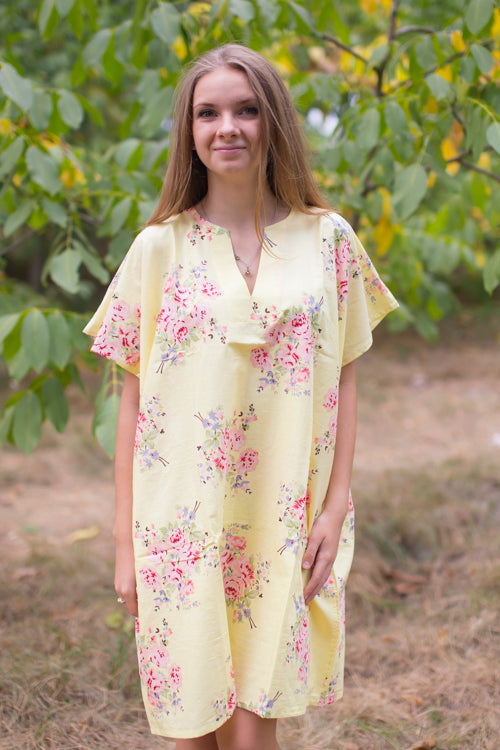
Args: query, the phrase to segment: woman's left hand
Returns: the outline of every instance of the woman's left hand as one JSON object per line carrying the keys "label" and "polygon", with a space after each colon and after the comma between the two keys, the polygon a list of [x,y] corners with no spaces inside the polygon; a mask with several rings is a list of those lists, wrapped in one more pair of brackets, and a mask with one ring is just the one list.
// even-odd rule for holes
{"label": "woman's left hand", "polygon": [[310,532],[308,543],[302,562],[302,568],[312,570],[311,576],[304,589],[305,604],[309,605],[312,600],[320,591],[329,577],[337,554],[341,531],[345,516],[343,512],[336,509],[330,510],[325,508],[315,521]]}

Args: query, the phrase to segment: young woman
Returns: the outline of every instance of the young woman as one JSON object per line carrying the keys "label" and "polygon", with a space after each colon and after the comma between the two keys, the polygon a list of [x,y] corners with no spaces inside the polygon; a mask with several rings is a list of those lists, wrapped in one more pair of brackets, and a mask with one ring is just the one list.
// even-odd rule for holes
{"label": "young woman", "polygon": [[344,647],[344,586],[352,558],[354,514],[349,489],[355,437],[356,399],[354,360],[371,345],[371,329],[397,304],[378,276],[350,225],[329,209],[314,185],[294,107],[279,75],[263,57],[240,45],[227,45],[209,52],[192,66],[178,88],[169,166],[156,212],[132,246],[86,332],[95,337],[93,350],[126,368],[116,447],[116,592],[130,614],[137,616],[137,644],[143,695],[152,733],[176,738],[178,750],[277,750],[276,718],[303,714],[307,706],[330,704],[342,695]]}

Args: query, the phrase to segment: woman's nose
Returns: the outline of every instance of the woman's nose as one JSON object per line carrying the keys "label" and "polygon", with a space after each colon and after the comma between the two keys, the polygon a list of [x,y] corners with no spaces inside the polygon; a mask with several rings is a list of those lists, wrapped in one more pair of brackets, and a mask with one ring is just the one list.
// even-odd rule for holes
{"label": "woman's nose", "polygon": [[237,133],[237,124],[233,114],[231,113],[223,113],[220,118],[218,131],[220,135],[221,135],[226,137]]}

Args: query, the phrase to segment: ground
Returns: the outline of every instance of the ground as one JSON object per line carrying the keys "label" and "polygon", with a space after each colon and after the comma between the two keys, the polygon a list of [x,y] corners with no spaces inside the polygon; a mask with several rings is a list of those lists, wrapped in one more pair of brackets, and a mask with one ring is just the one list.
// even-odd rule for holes
{"label": "ground", "polygon": [[[279,730],[283,750],[498,750],[500,743],[500,661],[498,657],[500,578],[497,525],[500,519],[500,317],[497,310],[491,315],[467,315],[444,326],[438,344],[426,343],[413,334],[390,335],[383,329],[376,332],[374,348],[358,362],[359,426],[353,486],[357,515],[357,550],[349,583],[345,698],[336,705],[310,711],[305,717],[283,721]],[[91,399],[74,392],[72,420],[63,437],[46,428],[42,445],[29,458],[9,448],[3,451],[0,467],[1,546],[3,553],[0,576],[0,750],[140,749],[173,748],[172,742],[149,735],[139,697],[131,624],[116,601],[112,583],[112,465],[90,437]]]}

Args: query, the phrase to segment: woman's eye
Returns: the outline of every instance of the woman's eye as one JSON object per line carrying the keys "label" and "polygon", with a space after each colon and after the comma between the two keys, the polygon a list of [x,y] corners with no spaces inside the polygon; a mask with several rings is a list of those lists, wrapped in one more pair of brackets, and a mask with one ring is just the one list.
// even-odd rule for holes
{"label": "woman's eye", "polygon": [[252,105],[253,106],[248,106],[243,109],[243,114],[253,116],[257,116],[258,114],[258,109],[257,107]]}
{"label": "woman's eye", "polygon": [[212,110],[206,109],[198,112],[198,118],[202,118],[203,119],[211,117],[214,113]]}

